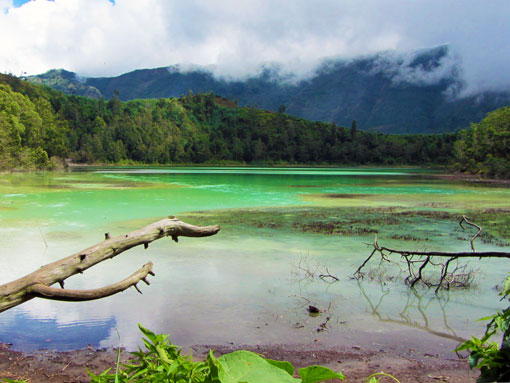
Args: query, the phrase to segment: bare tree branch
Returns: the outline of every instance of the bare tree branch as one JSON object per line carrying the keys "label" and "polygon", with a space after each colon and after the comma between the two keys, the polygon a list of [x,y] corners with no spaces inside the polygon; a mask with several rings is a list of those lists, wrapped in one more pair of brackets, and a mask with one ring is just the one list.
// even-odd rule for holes
{"label": "bare tree branch", "polygon": [[469,218],[464,215],[463,214],[462,218],[459,223],[460,226],[464,231],[465,229],[462,224],[464,222],[469,225],[477,228],[478,230],[478,232],[470,239],[471,247],[472,251],[475,252],[474,244],[473,243],[476,238],[481,234],[482,228],[479,226],[469,221]]}
{"label": "bare tree branch", "polygon": [[486,257],[503,258],[510,258],[510,252],[499,252],[495,251],[483,252],[457,252],[425,251],[402,250],[387,248],[389,247],[379,246],[375,251],[382,251],[386,252],[390,254],[396,253],[405,256],[414,256],[412,255],[421,256],[446,257],[458,256],[461,257],[482,258]]}
{"label": "bare tree branch", "polygon": [[80,273],[105,260],[110,259],[131,248],[143,244],[146,249],[149,243],[169,235],[176,243],[179,236],[194,237],[204,237],[216,234],[220,229],[218,225],[202,227],[191,225],[171,216],[124,235],[113,237],[107,234],[104,241],[68,257],[46,265],[35,271],[19,279],[0,286],[0,312],[16,306],[35,297],[42,297],[59,300],[81,300],[96,299],[122,291],[131,286],[135,286],[141,280],[147,282],[146,278],[151,272],[152,263],[147,265],[126,279],[113,285],[94,290],[76,291],[65,293],[58,289],[49,287],[58,282],[63,289],[63,281],[73,275]]}
{"label": "bare tree branch", "polygon": [[[353,275],[358,278],[363,278],[362,270],[373,257],[375,253],[379,253],[381,260],[389,261],[388,256],[395,254],[399,255],[406,261],[408,275],[405,281],[413,288],[419,280],[429,287],[436,286],[436,292],[442,287],[448,290],[451,285],[458,286],[464,286],[472,280],[472,271],[465,272],[465,267],[457,266],[453,272],[448,271],[451,262],[457,261],[461,258],[510,258],[510,252],[498,252],[494,251],[484,252],[475,252],[473,242],[480,234],[483,228],[471,222],[466,216],[462,216],[459,225],[464,229],[463,223],[477,228],[479,230],[470,240],[472,252],[466,252],[419,251],[394,249],[378,245],[377,235],[375,238],[372,252],[358,268]],[[440,268],[440,274],[438,283],[432,283],[424,278],[423,272],[427,266]],[[445,263],[437,262],[433,262],[433,258],[446,258]],[[460,268],[463,272],[459,274],[457,272]]]}

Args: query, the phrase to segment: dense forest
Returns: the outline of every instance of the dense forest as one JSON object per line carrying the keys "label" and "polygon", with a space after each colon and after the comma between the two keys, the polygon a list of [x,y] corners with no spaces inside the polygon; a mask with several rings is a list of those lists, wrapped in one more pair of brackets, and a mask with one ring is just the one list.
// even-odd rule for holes
{"label": "dense forest", "polygon": [[[464,159],[472,155],[469,149],[470,131],[463,132],[457,143],[457,134],[425,135],[392,135],[359,131],[354,120],[349,127],[340,127],[332,123],[312,122],[285,114],[283,106],[279,112],[269,112],[250,107],[239,107],[233,102],[210,93],[173,98],[121,101],[116,96],[108,101],[69,95],[7,75],[0,75],[0,168],[8,169],[23,168],[49,168],[56,165],[57,159],[68,158],[76,162],[89,163],[142,163],[161,164],[182,163],[293,164],[336,165],[414,165],[447,164],[453,162],[454,144],[462,164],[468,163]],[[465,170],[475,170],[465,166]]]}
{"label": "dense forest", "polygon": [[488,114],[480,123],[472,124],[470,129],[462,131],[454,146],[457,162],[456,167],[462,171],[498,178],[510,178],[510,107],[504,107]]}

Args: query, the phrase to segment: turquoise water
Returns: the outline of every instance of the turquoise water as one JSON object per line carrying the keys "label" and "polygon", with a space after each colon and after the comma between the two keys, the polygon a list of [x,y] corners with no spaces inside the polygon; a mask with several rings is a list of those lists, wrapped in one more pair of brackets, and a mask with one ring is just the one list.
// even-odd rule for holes
{"label": "turquoise water", "polygon": [[[112,297],[93,302],[67,303],[36,299],[0,314],[0,341],[13,343],[15,348],[25,350],[40,348],[74,349],[91,344],[97,347],[117,346],[117,329],[123,345],[132,349],[140,342],[136,323],[142,323],[153,331],[170,333],[174,342],[184,345],[234,342],[248,344],[288,343],[355,344],[376,348],[399,335],[405,347],[426,343],[450,347],[453,341],[481,333],[483,324],[474,320],[502,306],[493,287],[506,276],[506,263],[502,261],[476,262],[477,282],[473,289],[445,292],[438,296],[429,290],[411,291],[399,281],[357,281],[349,278],[370,251],[366,244],[373,241],[373,234],[362,236],[328,235],[276,228],[254,227],[240,221],[225,225],[218,235],[208,238],[181,238],[178,244],[166,239],[155,242],[146,250],[136,248],[66,281],[67,288],[96,288],[121,280],[149,260],[153,261],[156,275],[149,286],[142,286],[143,296],[132,289]],[[206,214],[211,221],[219,210],[223,216],[250,209],[267,212],[266,221],[271,219],[271,209],[278,208],[280,214],[300,208],[340,208],[355,212],[365,209],[427,209],[462,214],[472,208],[510,208],[510,188],[462,182],[449,182],[436,178],[434,172],[417,169],[205,168],[88,168],[81,171],[38,174],[11,174],[0,177],[0,283],[6,283],[47,263],[76,252],[102,240],[106,231],[116,235],[133,230],[167,215],[187,216],[189,212],[201,211],[189,217],[191,223],[200,224],[200,215]],[[452,237],[450,221],[429,221],[395,229],[431,237],[416,246],[449,250],[466,250],[466,242]],[[317,276],[327,269],[341,280],[334,284],[326,284]],[[306,308],[312,302],[326,312],[316,318],[308,317]],[[387,238],[390,245],[413,246],[417,244]],[[480,244],[479,249],[503,249],[490,244]],[[328,316],[327,331],[316,331]],[[313,271],[312,279],[304,270]]]}

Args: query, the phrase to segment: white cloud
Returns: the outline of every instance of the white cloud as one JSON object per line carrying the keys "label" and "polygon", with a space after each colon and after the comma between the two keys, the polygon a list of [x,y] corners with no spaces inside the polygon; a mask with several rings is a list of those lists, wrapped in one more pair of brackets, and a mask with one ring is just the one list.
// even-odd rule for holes
{"label": "white cloud", "polygon": [[[455,80],[445,92],[449,95],[454,96],[458,94],[459,88],[462,84],[461,73],[462,61],[458,55],[450,51],[445,45],[434,49],[419,50],[414,52],[402,52],[391,51],[383,52],[378,54],[373,61],[373,65],[369,72],[370,74],[382,73],[391,79],[394,84],[403,84],[407,83],[419,85],[432,85],[439,84],[443,79]],[[424,56],[430,58],[424,62],[419,60]],[[434,59],[431,55],[436,55]]]}
{"label": "white cloud", "polygon": [[0,0],[0,13],[4,13],[8,11],[8,9],[13,7],[13,3],[12,0]]}
{"label": "white cloud", "polygon": [[[256,72],[263,63],[279,63],[283,69],[303,76],[326,57],[349,58],[385,51],[405,52],[446,44],[462,61],[464,74],[472,90],[507,87],[510,83],[510,48],[507,42],[510,38],[510,2],[506,0],[481,1],[477,0],[318,0],[314,1],[304,0],[191,0],[187,1],[165,0],[117,0],[114,5],[107,0],[34,0],[18,8],[12,8],[12,1],[0,0],[0,7],[9,11],[0,14],[0,34],[9,37],[0,39],[0,71],[18,74],[25,72],[31,74],[40,73],[52,68],[63,68],[88,76],[116,75],[139,68],[159,67],[180,64],[184,67],[190,65],[213,66],[217,74],[235,76]],[[411,77],[427,74],[415,72],[404,74]],[[443,70],[448,72],[450,63]]]}

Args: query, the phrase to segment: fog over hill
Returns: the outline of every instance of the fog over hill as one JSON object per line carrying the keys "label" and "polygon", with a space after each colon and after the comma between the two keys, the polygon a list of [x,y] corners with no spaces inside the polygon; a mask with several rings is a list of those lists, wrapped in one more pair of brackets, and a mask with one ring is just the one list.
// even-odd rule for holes
{"label": "fog over hill", "polygon": [[251,106],[274,111],[285,109],[286,113],[311,120],[333,122],[341,126],[350,126],[353,120],[357,120],[357,128],[365,130],[375,130],[387,133],[436,133],[454,131],[469,127],[470,122],[476,122],[482,119],[488,112],[505,105],[510,105],[510,93],[503,90],[467,94],[463,76],[462,62],[446,45],[405,54],[389,52],[347,60],[333,59],[327,60],[305,76],[285,72],[275,65],[261,67],[257,74],[238,77],[215,75],[214,68],[173,66],[161,68],[136,70],[116,77],[82,78],[73,73],[62,70],[53,70],[40,75],[26,77],[31,81],[42,83],[67,93],[97,98],[104,97],[108,99],[116,95],[121,99],[177,97],[189,93],[213,93],[235,100],[242,106]]}

